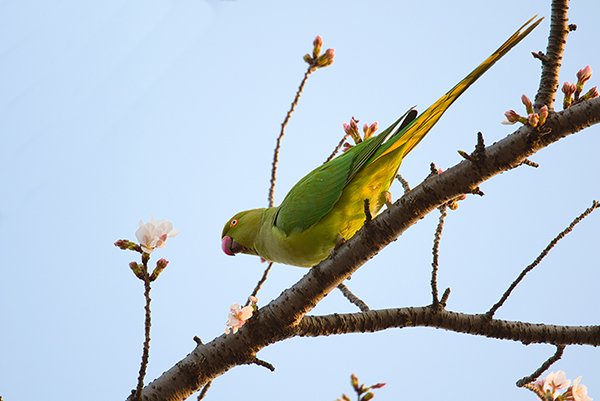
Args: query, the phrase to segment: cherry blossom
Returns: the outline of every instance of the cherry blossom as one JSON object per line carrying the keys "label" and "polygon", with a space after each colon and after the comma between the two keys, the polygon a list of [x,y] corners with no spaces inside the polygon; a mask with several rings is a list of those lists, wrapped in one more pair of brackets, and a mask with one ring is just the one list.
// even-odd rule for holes
{"label": "cherry blossom", "polygon": [[588,396],[587,391],[587,386],[580,384],[582,377],[580,376],[573,380],[573,385],[571,389],[574,401],[592,401],[592,398]]}
{"label": "cherry blossom", "polygon": [[258,300],[254,295],[249,297],[250,304],[242,308],[239,304],[233,304],[230,308],[230,312],[226,324],[225,334],[233,333],[235,334],[246,322],[246,321],[252,317],[257,304]]}
{"label": "cherry blossom", "polygon": [[136,232],[136,236],[141,246],[143,251],[149,254],[157,248],[164,247],[168,238],[177,235],[177,231],[173,229],[173,225],[170,221],[166,220],[155,221],[153,218],[149,222],[145,223],[141,220],[139,224],[139,227]]}
{"label": "cherry blossom", "polygon": [[555,400],[558,395],[557,390],[567,389],[570,386],[571,382],[566,376],[566,373],[563,371],[551,372],[545,379],[542,387],[544,392],[550,392]]}

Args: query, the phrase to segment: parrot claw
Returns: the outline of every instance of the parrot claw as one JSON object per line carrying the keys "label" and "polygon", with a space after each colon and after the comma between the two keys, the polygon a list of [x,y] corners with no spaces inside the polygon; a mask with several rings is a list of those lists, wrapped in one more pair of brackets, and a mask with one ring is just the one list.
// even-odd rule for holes
{"label": "parrot claw", "polygon": [[346,242],[346,240],[340,235],[339,234],[336,240],[334,250],[336,250]]}
{"label": "parrot claw", "polygon": [[384,194],[385,204],[388,209],[392,207],[393,203],[393,200],[391,192],[387,191]]}

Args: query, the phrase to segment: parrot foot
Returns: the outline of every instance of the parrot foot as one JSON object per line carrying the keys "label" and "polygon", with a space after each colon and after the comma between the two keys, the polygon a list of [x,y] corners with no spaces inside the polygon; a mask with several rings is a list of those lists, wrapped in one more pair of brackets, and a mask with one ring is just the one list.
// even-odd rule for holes
{"label": "parrot foot", "polygon": [[346,242],[346,240],[340,235],[338,235],[335,242],[334,251],[336,250]]}
{"label": "parrot foot", "polygon": [[393,203],[393,200],[391,192],[387,191],[384,194],[385,204],[388,209],[392,207]]}

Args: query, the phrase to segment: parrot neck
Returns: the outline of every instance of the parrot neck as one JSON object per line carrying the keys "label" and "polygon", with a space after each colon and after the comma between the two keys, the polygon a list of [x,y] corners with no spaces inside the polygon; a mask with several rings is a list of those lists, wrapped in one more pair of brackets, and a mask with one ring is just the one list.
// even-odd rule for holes
{"label": "parrot neck", "polygon": [[254,247],[258,255],[268,260],[272,260],[266,249],[268,249],[268,244],[272,242],[272,232],[279,207],[270,207],[268,208],[261,209],[261,215],[260,220],[257,225],[257,229],[255,233]]}

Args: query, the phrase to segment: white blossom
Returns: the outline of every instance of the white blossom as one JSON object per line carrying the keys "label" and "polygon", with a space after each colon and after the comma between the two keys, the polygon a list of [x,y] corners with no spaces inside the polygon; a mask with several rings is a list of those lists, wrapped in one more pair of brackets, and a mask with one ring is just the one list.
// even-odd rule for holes
{"label": "white blossom", "polygon": [[571,389],[574,401],[592,401],[592,398],[588,396],[587,391],[587,386],[580,384],[582,377],[580,376],[573,381],[573,385]]}
{"label": "white blossom", "polygon": [[173,229],[173,225],[170,221],[166,220],[155,221],[153,218],[147,224],[140,220],[139,227],[136,232],[136,236],[144,252],[150,253],[157,248],[164,247],[168,238],[177,235],[177,231]]}
{"label": "white blossom", "polygon": [[559,395],[557,391],[558,390],[566,389],[570,386],[571,382],[566,376],[566,373],[563,371],[551,372],[545,379],[543,386],[543,391],[551,393],[555,400]]}
{"label": "white blossom", "polygon": [[231,332],[236,333],[246,322],[246,321],[252,317],[254,311],[254,307],[252,304],[242,308],[239,304],[233,304],[230,308],[230,312],[226,324],[225,334],[229,334]]}

